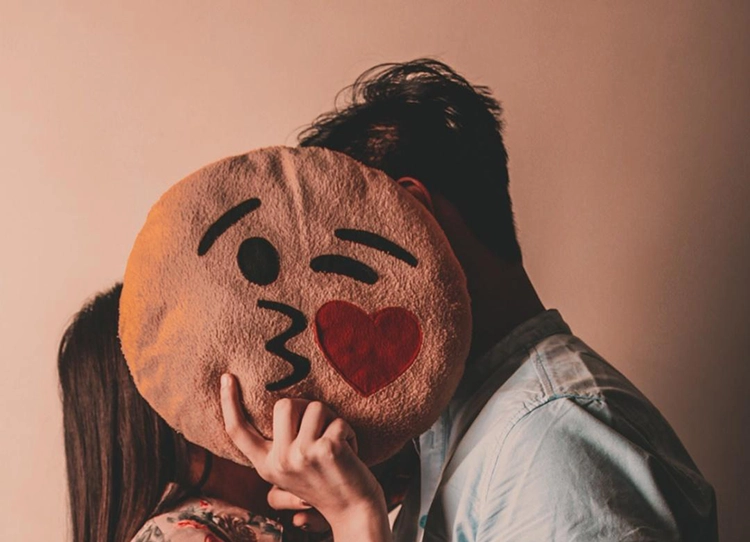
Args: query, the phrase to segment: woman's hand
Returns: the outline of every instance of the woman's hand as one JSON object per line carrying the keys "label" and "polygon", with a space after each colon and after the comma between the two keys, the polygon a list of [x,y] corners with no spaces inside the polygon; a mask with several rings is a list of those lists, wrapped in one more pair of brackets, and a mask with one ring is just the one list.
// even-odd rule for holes
{"label": "woman's hand", "polygon": [[237,447],[252,463],[262,478],[280,488],[295,495],[319,511],[330,524],[336,542],[354,540],[358,542],[391,540],[384,495],[380,486],[370,471],[357,457],[356,438],[350,426],[321,403],[297,399],[281,399],[275,404],[273,422],[273,441],[268,441],[246,420],[240,403],[237,382],[231,375],[222,375],[221,401],[226,431]]}
{"label": "woman's hand", "polygon": [[307,532],[319,534],[327,533],[331,533],[331,526],[322,514],[308,503],[295,495],[276,486],[273,486],[267,496],[267,503],[274,509],[284,513],[287,517],[291,516],[291,524],[300,529]]}

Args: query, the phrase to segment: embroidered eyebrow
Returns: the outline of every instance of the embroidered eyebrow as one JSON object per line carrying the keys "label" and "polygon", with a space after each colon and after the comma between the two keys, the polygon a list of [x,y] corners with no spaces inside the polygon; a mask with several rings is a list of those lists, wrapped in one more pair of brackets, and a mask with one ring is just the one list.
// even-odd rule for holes
{"label": "embroidered eyebrow", "polygon": [[368,231],[355,229],[336,229],[334,233],[337,238],[366,246],[378,250],[405,262],[412,267],[416,267],[419,263],[415,256],[399,245],[377,234]]}
{"label": "embroidered eyebrow", "polygon": [[256,209],[261,205],[261,201],[257,198],[251,198],[237,205],[226,212],[211,225],[201,239],[198,248],[198,255],[201,256],[205,255],[219,237],[240,220],[248,214]]}
{"label": "embroidered eyebrow", "polygon": [[361,262],[346,256],[330,254],[314,257],[310,263],[311,269],[316,272],[340,274],[367,284],[375,284],[378,279],[378,274],[373,268]]}

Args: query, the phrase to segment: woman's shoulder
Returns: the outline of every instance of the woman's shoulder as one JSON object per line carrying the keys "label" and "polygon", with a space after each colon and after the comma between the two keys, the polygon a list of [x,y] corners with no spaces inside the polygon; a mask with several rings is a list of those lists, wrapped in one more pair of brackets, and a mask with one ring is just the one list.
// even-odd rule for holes
{"label": "woman's shoulder", "polygon": [[183,501],[177,507],[149,519],[133,538],[131,542],[280,542],[282,538],[282,528],[280,524],[266,517],[253,515],[246,510],[212,498],[196,498]]}

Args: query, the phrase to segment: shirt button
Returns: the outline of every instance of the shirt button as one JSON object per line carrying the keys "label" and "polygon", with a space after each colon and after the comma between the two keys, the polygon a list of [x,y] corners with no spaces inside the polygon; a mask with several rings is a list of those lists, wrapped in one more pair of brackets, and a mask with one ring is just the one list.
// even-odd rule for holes
{"label": "shirt button", "polygon": [[425,528],[427,521],[427,515],[424,515],[420,517],[419,522],[419,526],[423,529]]}

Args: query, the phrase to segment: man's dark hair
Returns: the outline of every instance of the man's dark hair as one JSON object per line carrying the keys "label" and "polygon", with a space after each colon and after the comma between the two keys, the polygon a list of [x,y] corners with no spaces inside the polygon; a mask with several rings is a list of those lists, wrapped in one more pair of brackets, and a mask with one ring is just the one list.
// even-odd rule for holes
{"label": "man's dark hair", "polygon": [[454,204],[475,236],[507,262],[521,262],[521,251],[517,240],[508,188],[507,152],[502,139],[501,107],[485,86],[474,86],[444,63],[429,59],[418,59],[406,63],[378,65],[366,71],[347,89],[348,102],[344,107],[320,116],[299,137],[299,145],[323,147],[342,152],[369,166],[381,169],[392,178],[413,177],[421,181],[429,190],[441,194]]}

